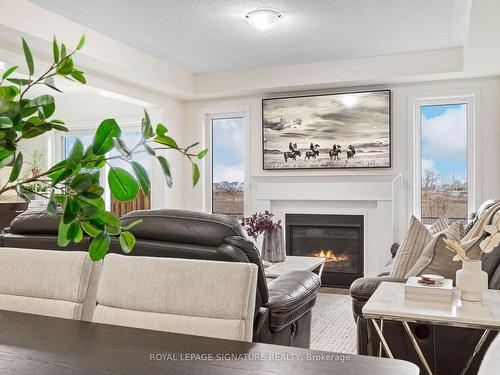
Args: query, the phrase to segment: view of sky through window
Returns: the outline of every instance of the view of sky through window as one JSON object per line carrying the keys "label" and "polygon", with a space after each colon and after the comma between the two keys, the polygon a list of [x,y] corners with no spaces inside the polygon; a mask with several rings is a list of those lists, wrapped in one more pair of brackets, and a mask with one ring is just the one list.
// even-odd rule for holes
{"label": "view of sky through window", "polygon": [[421,136],[422,158],[421,164],[422,186],[422,218],[427,225],[442,217],[447,218],[453,221],[466,221],[467,215],[467,105],[462,103],[457,104],[435,105],[421,106]]}
{"label": "view of sky through window", "polygon": [[245,149],[244,128],[244,119],[239,117],[237,118],[224,118],[212,120],[212,212],[217,213],[232,214],[242,216],[244,211],[244,153]]}

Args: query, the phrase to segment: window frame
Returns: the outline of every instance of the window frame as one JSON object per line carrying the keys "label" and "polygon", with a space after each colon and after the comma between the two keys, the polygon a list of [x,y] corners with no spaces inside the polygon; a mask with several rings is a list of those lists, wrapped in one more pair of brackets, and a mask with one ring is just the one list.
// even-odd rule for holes
{"label": "window frame", "polygon": [[212,202],[213,198],[213,188],[212,184],[213,178],[213,156],[212,158],[213,146],[212,120],[234,118],[243,118],[244,126],[244,134],[245,138],[244,149],[244,216],[248,216],[250,210],[249,193],[249,159],[248,154],[250,139],[250,129],[249,106],[233,106],[235,107],[213,108],[207,108],[200,111],[200,116],[202,117],[203,131],[203,148],[209,148],[209,152],[202,162],[202,170],[204,176],[202,180],[202,188],[203,192],[202,201],[203,210],[209,213],[213,212]]}
{"label": "window frame", "polygon": [[438,97],[415,97],[411,98],[413,109],[413,124],[412,141],[413,151],[410,158],[411,168],[413,175],[413,195],[411,211],[417,218],[422,219],[421,213],[422,179],[422,147],[421,108],[426,106],[462,104],[466,104],[467,138],[467,193],[468,197],[467,202],[467,220],[480,202],[481,197],[480,176],[480,155],[479,151],[480,145],[480,121],[477,109],[479,105],[479,93],[459,95],[445,95]]}

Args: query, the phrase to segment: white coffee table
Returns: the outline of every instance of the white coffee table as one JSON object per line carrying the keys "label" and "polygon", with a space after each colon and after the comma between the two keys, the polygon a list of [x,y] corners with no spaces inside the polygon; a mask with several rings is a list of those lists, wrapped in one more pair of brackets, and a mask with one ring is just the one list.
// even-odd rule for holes
{"label": "white coffee table", "polygon": [[320,277],[322,273],[325,259],[320,257],[292,256],[286,256],[286,260],[283,262],[271,264],[264,269],[265,274],[267,279],[273,279],[278,277],[282,274],[291,271],[301,270],[304,271],[313,271],[318,270],[317,272]]}
{"label": "white coffee table", "polygon": [[[483,294],[483,302],[474,302],[462,301],[459,297],[459,292],[455,289],[452,303],[441,303],[422,301],[405,300],[405,285],[401,283],[382,282],[364,306],[362,310],[363,315],[366,319],[371,321],[381,341],[381,345],[389,357],[393,358],[392,353],[383,335],[383,320],[389,320],[401,322],[419,358],[429,374],[432,372],[414,336],[409,327],[408,322],[417,322],[441,325],[483,329],[483,333],[461,374],[466,373],[474,357],[483,345],[491,330],[500,330],[500,290],[489,290]],[[376,321],[380,319],[380,326]]]}

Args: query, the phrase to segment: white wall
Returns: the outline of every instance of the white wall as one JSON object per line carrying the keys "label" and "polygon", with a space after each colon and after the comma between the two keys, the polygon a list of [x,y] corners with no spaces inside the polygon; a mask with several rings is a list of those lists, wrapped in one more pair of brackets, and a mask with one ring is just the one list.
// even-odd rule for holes
{"label": "white wall", "polygon": [[[458,80],[403,84],[392,86],[368,86],[356,88],[362,90],[388,88],[392,90],[392,168],[380,170],[305,171],[296,172],[290,171],[262,171],[261,118],[261,99],[272,95],[257,96],[204,101],[193,101],[185,102],[184,111],[184,138],[187,143],[201,139],[203,132],[200,113],[209,108],[227,108],[248,106],[250,110],[249,117],[250,134],[248,147],[247,158],[250,164],[248,185],[250,192],[246,198],[252,200],[252,185],[258,182],[298,182],[305,181],[324,182],[337,181],[355,176],[376,176],[387,175],[394,176],[401,174],[403,178],[403,191],[400,197],[400,209],[397,224],[397,237],[401,237],[404,232],[408,218],[411,213],[412,187],[411,175],[412,143],[409,138],[412,125],[410,120],[412,109],[408,103],[410,96],[439,96],[478,93],[482,100],[477,107],[482,135],[478,151],[481,160],[480,183],[482,190],[478,192],[480,201],[492,197],[500,197],[500,169],[497,164],[500,159],[500,112],[499,108],[500,98],[500,77],[491,77],[478,79]],[[203,210],[203,192],[201,186],[191,189],[187,188],[189,181],[185,179],[186,187],[184,198],[184,207],[190,209]],[[316,92],[342,92],[346,89],[335,89]],[[288,93],[280,96],[292,95],[296,93]],[[346,91],[356,91],[350,88]],[[250,207],[255,207],[252,201]]]}

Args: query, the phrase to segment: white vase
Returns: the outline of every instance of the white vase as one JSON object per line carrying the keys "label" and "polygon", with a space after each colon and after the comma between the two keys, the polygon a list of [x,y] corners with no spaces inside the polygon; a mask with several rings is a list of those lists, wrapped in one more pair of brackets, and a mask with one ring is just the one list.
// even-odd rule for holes
{"label": "white vase", "polygon": [[461,292],[461,299],[468,301],[478,302],[482,300],[482,293],[488,289],[488,276],[486,272],[482,271],[482,265],[481,261],[472,260],[474,261],[462,261],[462,269],[456,272],[456,286]]}

